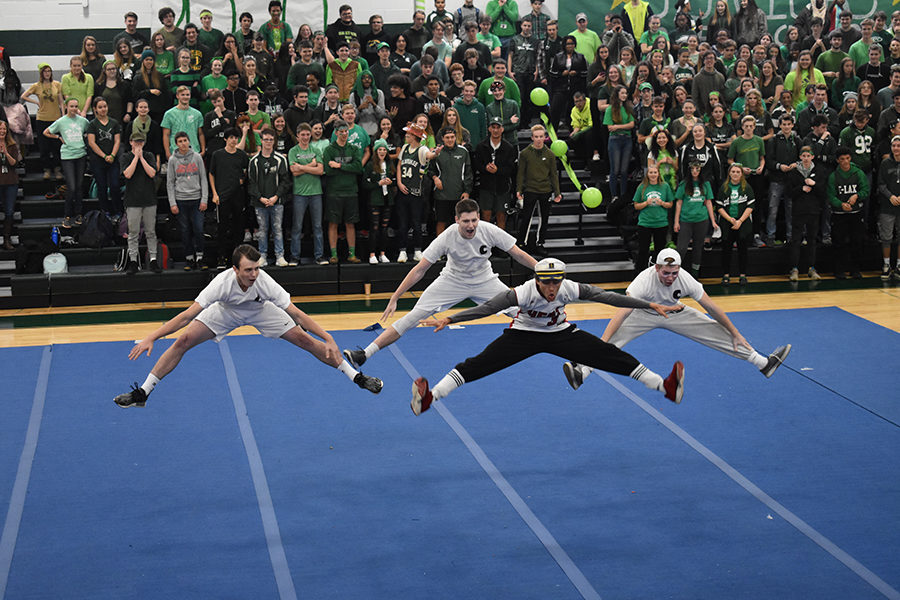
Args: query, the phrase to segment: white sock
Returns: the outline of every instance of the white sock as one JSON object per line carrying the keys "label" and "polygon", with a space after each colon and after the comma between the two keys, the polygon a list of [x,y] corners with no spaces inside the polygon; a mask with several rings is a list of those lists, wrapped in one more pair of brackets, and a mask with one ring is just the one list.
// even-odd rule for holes
{"label": "white sock", "polygon": [[372,357],[376,353],[381,349],[374,341],[366,347],[364,351],[367,359]]}
{"label": "white sock", "polygon": [[435,386],[431,390],[434,402],[445,397],[454,390],[464,384],[465,380],[457,370],[453,369]]}
{"label": "white sock", "polygon": [[642,383],[648,388],[664,392],[663,379],[660,375],[650,370],[642,364],[639,364],[630,375],[630,377]]}
{"label": "white sock", "polygon": [[889,267],[890,267],[890,258],[884,258],[883,256],[883,262],[884,266]]}
{"label": "white sock", "polygon": [[341,364],[336,368],[341,372],[347,376],[352,382],[358,373],[346,360],[342,360]]}
{"label": "white sock", "polygon": [[152,392],[155,387],[161,380],[153,374],[151,372],[147,377],[141,388],[148,396]]}
{"label": "white sock", "polygon": [[759,369],[764,368],[768,363],[768,357],[763,356],[754,350],[750,356],[746,359]]}

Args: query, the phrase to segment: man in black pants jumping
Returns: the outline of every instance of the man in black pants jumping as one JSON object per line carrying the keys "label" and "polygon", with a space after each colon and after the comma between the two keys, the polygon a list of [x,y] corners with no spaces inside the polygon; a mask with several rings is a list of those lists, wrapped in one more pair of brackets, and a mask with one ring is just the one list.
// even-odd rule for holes
{"label": "man in black pants jumping", "polygon": [[665,378],[647,368],[631,355],[566,321],[565,304],[579,300],[601,302],[620,307],[653,309],[665,318],[668,312],[678,312],[682,307],[648,302],[565,279],[565,264],[554,258],[546,258],[536,263],[534,279],[506,292],[499,294],[483,304],[438,320],[424,321],[439,331],[449,324],[485,317],[517,305],[520,309],[510,327],[478,355],[456,365],[433,389],[429,389],[427,379],[419,377],[413,384],[411,407],[416,416],[428,409],[433,402],[445,397],[457,387],[499,371],[538,353],[546,352],[640,381],[649,388],[660,391],[672,402],[680,403],[683,394],[684,368],[680,361],[676,362],[669,376]]}

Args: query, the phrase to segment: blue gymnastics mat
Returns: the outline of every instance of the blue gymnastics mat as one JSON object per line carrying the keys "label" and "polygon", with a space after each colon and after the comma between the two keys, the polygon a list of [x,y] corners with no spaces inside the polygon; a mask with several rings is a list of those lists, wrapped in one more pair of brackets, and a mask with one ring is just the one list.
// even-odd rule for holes
{"label": "blue gymnastics mat", "polygon": [[[467,384],[417,418],[408,409],[411,374],[421,373],[435,383],[458,362],[477,353],[503,330],[499,325],[473,325],[437,333],[420,327],[371,359],[363,370],[384,378],[385,390],[377,397],[358,389],[339,373],[287,343],[242,335],[194,348],[153,393],[146,408],[122,411],[111,400],[132,380],[140,381],[169,342],[157,343],[153,358],[127,362],[128,343],[101,343],[0,350],[4,417],[0,422],[0,505],[6,518],[0,550],[0,598],[582,598],[899,598],[900,499],[897,373],[899,335],[834,308],[736,313],[731,319],[762,353],[789,341],[795,350],[771,380],[751,366],[664,331],[653,331],[625,348],[652,369],[665,375],[676,358],[686,362],[686,397],[678,407],[630,379],[596,373],[576,392],[567,387],[559,358],[541,354],[493,376]],[[337,332],[341,348],[368,345],[373,332]],[[599,335],[607,321],[584,321],[579,326]]]}

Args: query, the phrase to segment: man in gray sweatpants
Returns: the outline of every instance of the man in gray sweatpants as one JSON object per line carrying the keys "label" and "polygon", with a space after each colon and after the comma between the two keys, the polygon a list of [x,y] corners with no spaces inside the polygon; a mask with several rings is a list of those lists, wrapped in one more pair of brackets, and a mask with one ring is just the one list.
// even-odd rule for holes
{"label": "man in gray sweatpants", "polygon": [[159,273],[161,269],[157,261],[156,212],[157,206],[154,179],[156,172],[156,158],[154,154],[144,150],[145,134],[135,128],[130,137],[131,150],[122,154],[120,158],[121,169],[126,181],[124,200],[125,212],[128,225],[128,252],[129,260],[125,271],[130,274],[136,273],[138,268],[139,238],[142,224],[147,239],[150,269]]}
{"label": "man in gray sweatpants", "polygon": [[[719,351],[749,362],[758,368],[765,377],[770,377],[786,358],[792,348],[790,344],[779,347],[767,357],[759,354],[741,334],[722,309],[713,302],[704,290],[702,285],[687,272],[680,272],[681,258],[677,251],[665,248],[657,256],[656,264],[642,271],[626,289],[628,295],[642,300],[664,304],[680,303],[683,297],[692,297],[707,311],[709,315],[684,305],[680,312],[669,314],[667,319],[657,318],[657,312],[639,309],[621,309],[614,315],[603,334],[602,339],[620,348],[634,339],[653,329],[663,328],[688,338]],[[577,390],[592,369],[586,366],[567,361],[564,365],[564,373],[571,386]]]}

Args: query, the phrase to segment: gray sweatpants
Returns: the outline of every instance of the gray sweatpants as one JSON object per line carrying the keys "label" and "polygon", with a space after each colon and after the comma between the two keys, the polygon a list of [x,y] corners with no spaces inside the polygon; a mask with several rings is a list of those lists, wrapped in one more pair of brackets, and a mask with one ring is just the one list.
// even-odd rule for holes
{"label": "gray sweatpants", "polygon": [[157,259],[157,238],[155,229],[156,225],[156,215],[157,207],[154,205],[145,207],[126,207],[126,215],[128,226],[128,236],[127,245],[129,258],[134,261],[138,260],[140,233],[142,224],[146,236],[149,256],[151,261]]}
{"label": "gray sweatpants", "polygon": [[741,360],[748,360],[754,351],[739,345],[738,350],[734,350],[733,338],[726,328],[707,315],[686,305],[680,313],[669,313],[668,318],[642,310],[634,309],[608,341],[619,348],[654,328],[666,329]]}

